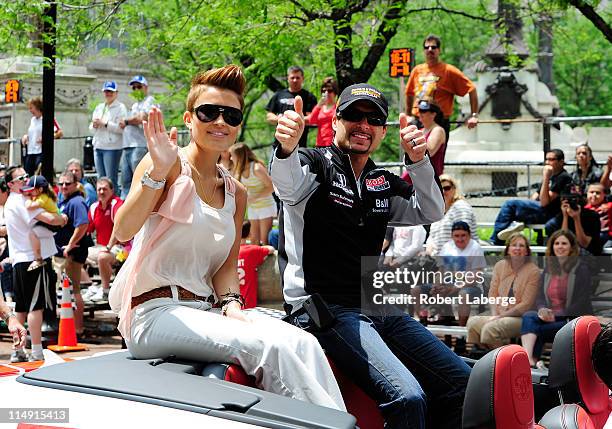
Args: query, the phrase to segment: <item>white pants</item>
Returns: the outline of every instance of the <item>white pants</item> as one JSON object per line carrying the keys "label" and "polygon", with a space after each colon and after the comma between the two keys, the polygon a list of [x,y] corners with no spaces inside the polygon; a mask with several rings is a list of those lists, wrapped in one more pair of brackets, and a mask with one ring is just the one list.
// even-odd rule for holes
{"label": "white pants", "polygon": [[340,391],[323,350],[314,336],[285,322],[261,314],[249,313],[251,324],[222,316],[217,310],[210,310],[210,303],[195,301],[179,301],[172,298],[161,298],[148,301],[135,308],[133,314],[131,337],[126,343],[131,354],[138,359],[162,358],[174,354],[177,358],[208,362],[238,363],[249,375],[255,376],[257,385],[267,391],[339,410],[346,411]]}

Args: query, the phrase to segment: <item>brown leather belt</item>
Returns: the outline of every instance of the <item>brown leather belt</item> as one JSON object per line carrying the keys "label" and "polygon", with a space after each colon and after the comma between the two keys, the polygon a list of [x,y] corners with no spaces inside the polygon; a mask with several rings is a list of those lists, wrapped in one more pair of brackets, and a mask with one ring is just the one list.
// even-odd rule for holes
{"label": "brown leather belt", "polygon": [[[144,293],[131,299],[131,307],[132,309],[141,304],[152,299],[161,298],[172,298],[172,293],[171,286],[163,286]],[[177,288],[179,300],[184,301],[204,301],[212,304],[215,302],[214,295],[211,295],[207,297],[197,295],[179,286],[174,286]]]}

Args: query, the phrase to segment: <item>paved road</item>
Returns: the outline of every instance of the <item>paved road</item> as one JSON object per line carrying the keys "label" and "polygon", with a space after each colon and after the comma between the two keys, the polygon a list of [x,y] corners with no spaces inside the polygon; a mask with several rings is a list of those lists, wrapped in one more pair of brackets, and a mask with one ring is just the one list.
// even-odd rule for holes
{"label": "paved road", "polygon": [[[112,350],[121,349],[121,338],[117,331],[111,332],[112,327],[116,325],[116,319],[114,315],[109,312],[99,311],[95,311],[93,319],[89,318],[86,312],[85,322],[86,334],[83,338],[79,338],[79,343],[86,345],[89,349],[85,351],[61,353],[62,357],[72,358],[92,355],[96,353]],[[12,341],[10,335],[6,332],[0,334],[0,363],[8,363],[12,349]]]}

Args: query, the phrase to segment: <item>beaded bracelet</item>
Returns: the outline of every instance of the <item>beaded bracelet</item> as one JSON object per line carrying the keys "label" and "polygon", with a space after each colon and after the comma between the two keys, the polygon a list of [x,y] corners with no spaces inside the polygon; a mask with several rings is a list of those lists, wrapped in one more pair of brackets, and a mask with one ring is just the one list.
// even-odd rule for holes
{"label": "beaded bracelet", "polygon": [[244,298],[241,294],[237,293],[231,293],[231,292],[220,296],[223,297],[220,303],[221,307],[221,312],[223,316],[225,316],[227,312],[227,308],[230,303],[233,302],[238,302],[241,308],[241,310],[244,306]]}

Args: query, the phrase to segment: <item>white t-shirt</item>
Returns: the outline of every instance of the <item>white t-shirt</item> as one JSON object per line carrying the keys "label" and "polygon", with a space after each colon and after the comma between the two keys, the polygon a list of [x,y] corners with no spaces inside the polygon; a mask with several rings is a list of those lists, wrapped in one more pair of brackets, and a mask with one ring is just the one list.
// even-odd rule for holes
{"label": "white t-shirt", "polygon": [[453,240],[451,240],[444,244],[439,255],[445,263],[448,260],[452,265],[456,266],[457,264],[452,262],[454,258],[461,258],[464,260],[459,263],[461,271],[470,271],[486,268],[486,262],[483,251],[479,244],[471,238],[470,241],[464,249],[459,249],[456,245]]}
{"label": "white t-shirt", "polygon": [[[28,137],[27,154],[38,154],[42,153],[42,115],[38,118],[32,116],[30,125],[27,133]],[[58,123],[54,119],[54,133],[60,130]]]}
{"label": "white t-shirt", "polygon": [[397,258],[399,259],[398,263],[402,263],[406,262],[417,255],[419,251],[421,251],[426,238],[426,231],[422,225],[415,225],[417,226],[399,227],[394,227],[393,240],[384,256]]}
{"label": "white t-shirt", "polygon": [[[123,148],[138,147],[147,147],[146,139],[145,138],[142,124],[138,125],[127,125],[124,130],[123,137]],[[153,107],[158,107],[153,97],[149,95],[143,100],[132,105],[130,115],[131,117],[135,116],[139,113],[143,113],[148,114]]]}
{"label": "white t-shirt", "polygon": [[[32,261],[35,259],[29,237],[32,226],[38,221],[34,218],[45,211],[43,209],[31,210],[26,209],[25,205],[26,197],[17,193],[11,192],[4,207],[4,213],[9,241],[9,252],[13,266],[19,263]],[[41,256],[45,259],[57,253],[57,249],[53,237],[53,232],[45,229],[48,233],[48,236],[41,232],[40,240],[41,244]]]}

